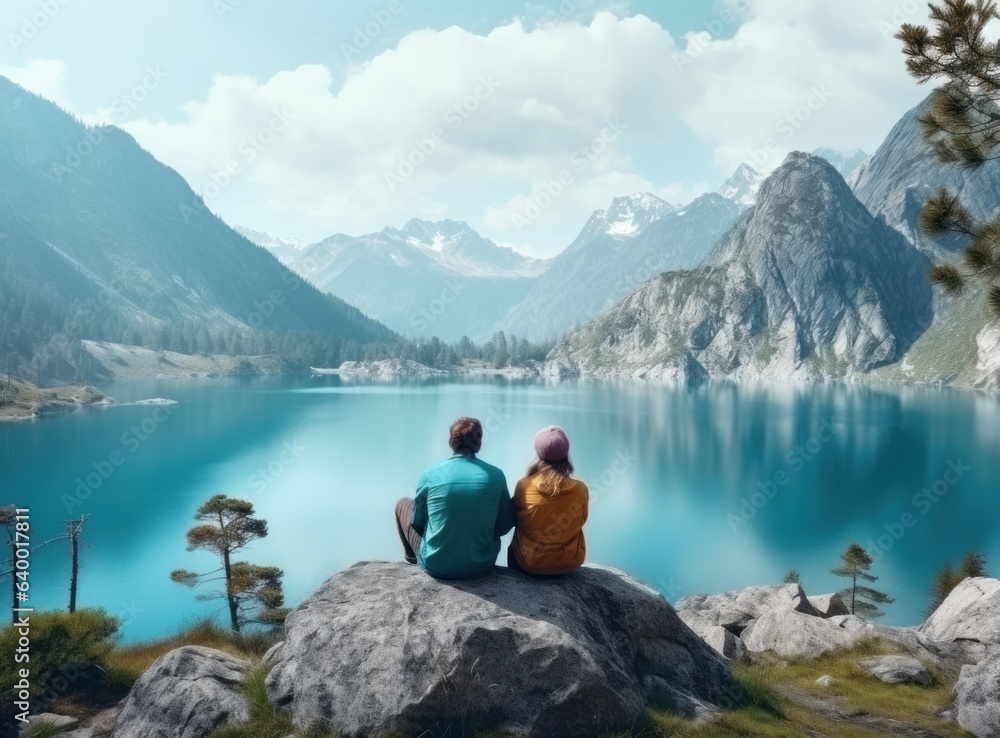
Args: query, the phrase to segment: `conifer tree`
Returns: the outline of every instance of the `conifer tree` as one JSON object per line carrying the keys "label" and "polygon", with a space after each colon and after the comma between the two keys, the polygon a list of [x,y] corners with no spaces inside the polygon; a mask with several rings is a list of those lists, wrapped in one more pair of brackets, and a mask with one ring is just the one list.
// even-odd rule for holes
{"label": "conifer tree", "polygon": [[841,556],[841,565],[830,572],[838,576],[852,579],[851,585],[838,592],[848,605],[852,614],[873,618],[881,617],[885,614],[877,605],[892,604],[895,600],[887,594],[858,582],[874,583],[879,578],[869,573],[874,560],[863,547],[856,543],[851,543]]}
{"label": "conifer tree", "polygon": [[974,550],[967,554],[956,569],[950,562],[945,562],[935,576],[930,589],[931,600],[926,612],[928,618],[939,607],[953,590],[966,578],[986,576],[986,556]]}
{"label": "conifer tree", "polygon": [[[920,82],[943,81],[944,85],[932,93],[928,112],[919,119],[925,138],[939,160],[973,171],[998,156],[994,155],[1000,141],[1000,41],[986,38],[987,25],[999,18],[996,3],[988,0],[945,0],[929,5],[933,28],[905,23],[895,38],[902,41],[908,72]],[[1000,318],[1000,218],[977,220],[956,195],[942,188],[924,204],[918,220],[919,227],[932,236],[951,239],[964,247],[962,264],[944,263],[934,266],[929,275],[931,282],[950,294],[961,294],[971,280],[984,284],[987,290],[987,301],[994,316]]]}
{"label": "conifer tree", "polygon": [[171,580],[192,588],[209,581],[224,581],[223,591],[200,596],[199,599],[225,599],[232,629],[237,632],[248,622],[271,624],[282,621],[286,612],[282,607],[284,602],[282,587],[283,572],[280,568],[234,561],[233,556],[255,540],[266,537],[268,533],[266,520],[255,518],[253,503],[219,494],[212,497],[199,508],[194,518],[203,523],[190,529],[187,534],[188,551],[205,550],[219,557],[220,568],[201,574],[182,569],[171,572]]}

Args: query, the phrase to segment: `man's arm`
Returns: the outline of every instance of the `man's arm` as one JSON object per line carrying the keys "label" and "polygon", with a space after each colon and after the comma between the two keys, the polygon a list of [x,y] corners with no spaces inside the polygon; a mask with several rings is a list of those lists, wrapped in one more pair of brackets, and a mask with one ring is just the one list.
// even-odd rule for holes
{"label": "man's arm", "polygon": [[413,516],[411,522],[411,526],[422,536],[424,533],[428,519],[427,504],[427,497],[429,486],[426,474],[421,476],[418,484],[415,498]]}
{"label": "man's arm", "polygon": [[516,520],[516,516],[514,504],[509,493],[507,483],[505,478],[501,473],[500,478],[501,489],[494,534],[494,539],[499,539],[513,528]]}

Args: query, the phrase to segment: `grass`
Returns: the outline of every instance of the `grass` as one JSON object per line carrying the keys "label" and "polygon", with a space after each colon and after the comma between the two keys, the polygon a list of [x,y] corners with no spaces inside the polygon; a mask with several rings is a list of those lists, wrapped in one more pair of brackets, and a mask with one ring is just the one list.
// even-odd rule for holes
{"label": "grass", "polygon": [[[928,667],[934,682],[928,687],[886,684],[868,674],[857,665],[857,660],[870,656],[898,652],[889,645],[874,639],[861,642],[853,648],[825,655],[813,660],[798,659],[790,661],[787,667],[775,670],[782,684],[814,696],[833,697],[841,699],[850,710],[892,720],[898,720],[942,736],[969,736],[957,724],[943,720],[936,715],[953,701],[953,685],[948,683],[932,668]],[[815,682],[823,675],[830,675],[835,680],[830,687],[823,687]]]}
{"label": "grass", "polygon": [[281,637],[278,633],[267,631],[257,631],[245,633],[234,633],[231,629],[220,626],[213,621],[198,621],[170,638],[140,644],[114,647],[104,658],[109,683],[117,687],[129,689],[156,660],[170,651],[182,646],[193,645],[203,646],[227,652],[240,657],[260,657]]}
{"label": "grass", "polygon": [[55,725],[49,722],[41,722],[36,721],[26,732],[23,738],[54,738],[62,733]]}
{"label": "grass", "polygon": [[[647,725],[631,734],[632,738],[643,736],[654,738],[796,738],[806,735],[845,738],[877,738],[886,734],[877,724],[868,728],[866,721],[900,721],[912,731],[947,738],[969,738],[969,734],[954,723],[937,717],[936,713],[952,702],[952,687],[931,670],[935,680],[930,687],[885,684],[864,672],[856,663],[861,658],[895,652],[890,646],[876,639],[860,641],[854,648],[828,654],[814,660],[799,659],[785,662],[776,659],[754,665],[734,665],[734,675],[741,688],[740,704],[710,722],[696,723],[666,711],[648,710]],[[856,717],[858,725],[851,725],[823,712],[801,704],[788,696],[792,691],[827,700],[839,701],[842,713]],[[829,687],[818,686],[816,679],[828,674],[836,681]]]}

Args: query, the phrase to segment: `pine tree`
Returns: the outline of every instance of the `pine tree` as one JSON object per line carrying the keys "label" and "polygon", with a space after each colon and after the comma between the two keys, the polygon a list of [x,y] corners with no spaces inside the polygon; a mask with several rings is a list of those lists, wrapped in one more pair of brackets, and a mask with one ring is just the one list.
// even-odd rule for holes
{"label": "pine tree", "polygon": [[973,550],[964,557],[958,568],[953,567],[950,562],[945,562],[935,576],[930,589],[931,600],[926,612],[928,617],[933,614],[955,588],[966,578],[986,576],[986,559],[985,555]]}
{"label": "pine tree", "polygon": [[[945,0],[929,6],[934,29],[905,23],[896,37],[903,42],[908,70],[920,83],[941,79],[946,83],[932,93],[929,111],[919,119],[925,138],[940,161],[975,170],[991,159],[1000,141],[1000,42],[986,39],[984,33],[991,22],[1000,19],[995,2],[984,0]],[[919,216],[919,226],[931,236],[951,239],[964,247],[963,264],[945,263],[934,266],[929,275],[930,281],[950,294],[961,294],[971,279],[984,283],[988,289],[987,300],[993,314],[1000,318],[1000,217],[979,222],[957,196],[940,189],[925,204]]]}
{"label": "pine tree", "polygon": [[238,633],[246,623],[254,622],[270,624],[282,621],[284,616],[282,585],[283,571],[275,567],[267,567],[233,561],[233,555],[254,541],[267,536],[267,521],[254,517],[253,503],[219,494],[212,497],[198,509],[195,519],[204,523],[189,530],[187,534],[188,550],[205,550],[219,556],[221,568],[201,574],[181,569],[171,572],[171,580],[192,588],[206,581],[225,581],[224,591],[200,596],[200,599],[225,599],[229,612],[232,629]]}
{"label": "pine tree", "polygon": [[858,581],[873,583],[879,578],[869,573],[874,560],[863,547],[856,543],[852,543],[841,556],[841,565],[831,571],[834,575],[852,579],[852,585],[838,592],[848,604],[852,614],[875,618],[883,616],[884,612],[877,605],[892,604],[895,600],[887,594],[860,583]]}
{"label": "pine tree", "polygon": [[801,576],[798,570],[793,568],[788,571],[785,576],[783,580],[785,584],[801,584]]}

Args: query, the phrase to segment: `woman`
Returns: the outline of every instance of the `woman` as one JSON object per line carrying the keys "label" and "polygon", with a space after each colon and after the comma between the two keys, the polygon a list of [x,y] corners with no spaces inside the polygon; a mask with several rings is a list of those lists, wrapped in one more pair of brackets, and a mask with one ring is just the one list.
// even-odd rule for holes
{"label": "woman", "polygon": [[508,567],[530,574],[543,576],[565,574],[578,568],[585,562],[586,550],[583,528],[589,513],[589,490],[586,484],[572,477],[573,467],[569,457],[569,439],[564,430],[557,426],[550,426],[538,431],[533,442],[536,458],[529,468],[526,476],[517,483],[514,496],[516,515],[515,533],[508,551]]}

